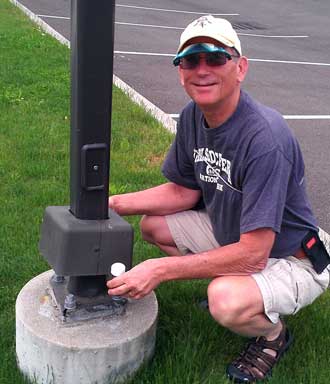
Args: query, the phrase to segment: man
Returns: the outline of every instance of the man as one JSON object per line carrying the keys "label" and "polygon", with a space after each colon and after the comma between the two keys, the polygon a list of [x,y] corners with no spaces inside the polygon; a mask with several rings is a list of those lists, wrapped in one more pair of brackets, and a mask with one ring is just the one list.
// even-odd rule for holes
{"label": "man", "polygon": [[[143,239],[157,246],[171,257],[146,260],[123,275],[108,282],[109,294],[126,296],[137,299],[146,295],[162,282],[177,279],[213,278],[208,288],[209,311],[218,323],[234,332],[253,338],[243,352],[227,368],[228,376],[238,382],[253,382],[268,377],[276,363],[291,344],[292,336],[279,316],[293,314],[317,298],[329,285],[328,259],[313,267],[303,248],[307,242],[312,250],[319,242],[316,223],[305,191],[304,166],[299,145],[279,113],[253,100],[241,87],[248,70],[248,59],[242,55],[241,45],[237,35],[228,21],[210,16],[204,16],[190,24],[181,35],[180,43],[174,63],[178,68],[181,83],[192,100],[181,113],[176,136],[161,170],[170,182],[144,191],[109,197],[109,206],[122,215],[142,214],[141,228]],[[201,200],[206,208],[194,209]]]}

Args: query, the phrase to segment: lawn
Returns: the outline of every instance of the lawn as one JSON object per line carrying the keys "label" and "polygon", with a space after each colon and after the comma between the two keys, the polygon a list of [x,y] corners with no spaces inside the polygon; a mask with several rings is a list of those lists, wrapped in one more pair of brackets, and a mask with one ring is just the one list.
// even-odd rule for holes
{"label": "lawn", "polygon": [[[44,33],[6,0],[0,0],[0,183],[1,187],[0,200],[1,233],[0,242],[0,342],[0,384],[14,384],[26,383],[16,367],[15,354],[15,301],[19,292],[28,280],[50,268],[37,251],[41,221],[46,205],[69,205],[69,141],[70,125],[69,50]],[[131,383],[212,384],[227,383],[224,373],[226,365],[239,352],[246,340],[218,326],[205,311],[200,310],[197,303],[206,293],[207,281],[175,282],[163,284],[156,291],[160,307],[155,357],[149,365],[141,369]],[[112,194],[138,190],[164,182],[159,169],[172,138],[168,132],[140,108],[134,104],[118,89],[114,88],[113,105],[110,190]],[[315,303],[287,321],[295,336],[295,344],[276,369],[270,382],[287,384],[310,383],[329,384],[330,315],[329,294],[327,293]],[[139,217],[130,217],[130,221],[135,229],[134,264],[147,258],[160,256],[159,250],[141,241],[138,228]]]}

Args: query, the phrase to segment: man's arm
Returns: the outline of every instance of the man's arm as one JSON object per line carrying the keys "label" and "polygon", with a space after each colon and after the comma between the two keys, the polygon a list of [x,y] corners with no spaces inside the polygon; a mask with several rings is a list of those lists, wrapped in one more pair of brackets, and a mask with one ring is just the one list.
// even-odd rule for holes
{"label": "man's arm", "polygon": [[212,278],[224,275],[250,275],[253,273],[259,272],[265,268],[275,238],[275,234],[272,229],[262,228],[241,235],[240,241],[235,243],[198,254],[185,256],[173,256],[146,260],[121,276],[108,282],[109,295],[127,295],[136,299],[141,298],[155,288],[162,282],[172,280],[202,278]]}
{"label": "man's arm", "polygon": [[109,207],[121,215],[165,215],[189,209],[195,206],[198,201],[199,201],[201,194],[200,190],[189,189],[171,182],[170,182],[152,188],[137,192],[111,196],[109,199]]}

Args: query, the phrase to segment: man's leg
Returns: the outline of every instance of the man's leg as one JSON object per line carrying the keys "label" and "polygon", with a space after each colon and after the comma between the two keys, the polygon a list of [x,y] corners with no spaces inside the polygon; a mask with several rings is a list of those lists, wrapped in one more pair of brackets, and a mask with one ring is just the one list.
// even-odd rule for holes
{"label": "man's leg", "polygon": [[215,278],[209,286],[208,292],[210,311],[212,315],[219,323],[237,333],[258,338],[250,341],[246,349],[227,368],[228,375],[239,382],[250,382],[262,379],[270,375],[273,366],[288,348],[293,340],[283,321],[278,321],[279,314],[288,315],[296,313],[305,306],[312,303],[319,295],[326,290],[329,284],[329,270],[324,270],[322,274],[317,274],[308,259],[300,260],[291,256],[284,259],[269,259],[266,267],[262,272],[249,276],[228,276]]}
{"label": "man's leg", "polygon": [[227,276],[214,279],[209,286],[208,291],[209,306],[210,312],[216,321],[225,327],[236,333],[251,337],[256,337],[255,342],[249,343],[246,348],[227,368],[227,373],[230,378],[234,379],[238,382],[253,382],[257,380],[261,380],[270,375],[273,366],[287,348],[291,343],[292,339],[281,320],[274,324],[264,315],[264,301],[260,290],[255,280],[250,276]]}
{"label": "man's leg", "polygon": [[162,250],[169,255],[185,255],[189,253],[197,253],[220,247],[215,238],[209,218],[205,210],[188,210],[165,216],[143,216],[140,225],[142,235],[144,240],[159,247]]}
{"label": "man's leg", "polygon": [[236,333],[250,337],[254,337],[263,336],[270,340],[277,338],[281,331],[282,327],[281,322],[274,324],[268,320],[264,313],[264,304],[262,295],[256,281],[250,276],[226,276],[216,278],[209,284],[208,291],[209,309],[211,314],[217,322]]}
{"label": "man's leg", "polygon": [[143,239],[148,242],[159,247],[162,251],[171,256],[175,255],[179,255],[180,253],[174,241],[168,226],[165,216],[143,216],[140,223],[141,234]]}

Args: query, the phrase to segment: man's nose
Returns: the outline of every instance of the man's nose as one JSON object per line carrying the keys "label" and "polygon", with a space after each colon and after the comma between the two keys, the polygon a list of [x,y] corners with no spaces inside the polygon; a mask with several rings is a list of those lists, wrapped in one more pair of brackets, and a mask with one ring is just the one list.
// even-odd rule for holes
{"label": "man's nose", "polygon": [[198,72],[201,73],[209,72],[209,65],[207,64],[206,57],[205,55],[200,55],[199,57],[199,61],[196,69],[197,69]]}

